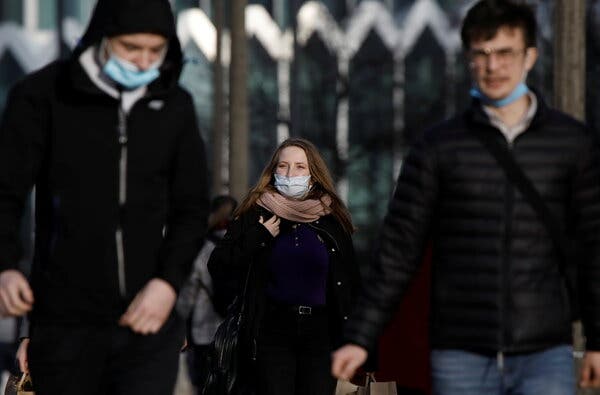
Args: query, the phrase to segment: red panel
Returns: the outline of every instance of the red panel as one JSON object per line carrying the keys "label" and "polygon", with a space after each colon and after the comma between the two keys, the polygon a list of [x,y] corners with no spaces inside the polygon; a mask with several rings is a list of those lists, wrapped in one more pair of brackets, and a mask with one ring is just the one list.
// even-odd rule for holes
{"label": "red panel", "polygon": [[428,332],[429,324],[430,278],[431,268],[430,253],[428,253],[421,268],[403,299],[399,309],[392,321],[385,331],[380,341],[379,369],[377,376],[378,380],[384,381],[395,380],[400,388],[407,388],[406,393],[413,393],[407,389],[415,389],[414,393],[430,394],[431,390],[430,380],[429,343]]}

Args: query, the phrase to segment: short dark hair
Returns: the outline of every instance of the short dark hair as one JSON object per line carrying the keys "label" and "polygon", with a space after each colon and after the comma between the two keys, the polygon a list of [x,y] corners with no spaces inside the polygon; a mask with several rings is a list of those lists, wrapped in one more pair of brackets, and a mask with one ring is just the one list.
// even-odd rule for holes
{"label": "short dark hair", "polygon": [[461,37],[464,50],[469,49],[471,44],[474,40],[488,40],[493,38],[501,27],[519,28],[522,29],[526,47],[536,47],[536,37],[537,23],[532,9],[527,5],[523,3],[518,3],[508,0],[482,0],[477,3],[468,11],[463,23],[461,31]]}

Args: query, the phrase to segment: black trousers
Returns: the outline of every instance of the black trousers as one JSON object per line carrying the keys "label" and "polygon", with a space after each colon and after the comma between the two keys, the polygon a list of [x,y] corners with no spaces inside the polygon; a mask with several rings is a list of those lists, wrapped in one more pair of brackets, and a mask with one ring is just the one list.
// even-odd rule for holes
{"label": "black trousers", "polygon": [[332,348],[329,334],[327,314],[325,310],[313,310],[311,314],[299,314],[298,309],[293,310],[283,306],[270,305],[267,308],[262,323],[257,341],[257,395],[332,395],[337,381],[330,375],[331,355]]}
{"label": "black trousers", "polygon": [[209,345],[200,345],[192,344],[186,352],[186,358],[190,380],[196,389],[196,394],[201,395],[202,391],[202,387],[206,380],[208,373],[209,365],[207,360],[210,347]]}
{"label": "black trousers", "polygon": [[183,343],[184,333],[184,324],[177,314],[172,314],[160,331],[153,335],[140,335],[117,325],[94,326],[88,325],[59,325],[43,324],[31,326],[31,340],[28,351],[28,359],[36,395],[122,395],[172,395],[178,370],[179,351]]}

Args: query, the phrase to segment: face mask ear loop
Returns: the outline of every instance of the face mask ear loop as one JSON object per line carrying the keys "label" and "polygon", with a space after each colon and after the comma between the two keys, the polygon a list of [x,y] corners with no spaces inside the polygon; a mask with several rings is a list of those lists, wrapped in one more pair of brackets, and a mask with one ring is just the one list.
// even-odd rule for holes
{"label": "face mask ear loop", "polygon": [[[528,76],[529,70],[525,67],[524,66],[523,74],[521,80],[521,82],[526,84],[526,80]],[[527,51],[525,54],[525,59],[527,56]]]}

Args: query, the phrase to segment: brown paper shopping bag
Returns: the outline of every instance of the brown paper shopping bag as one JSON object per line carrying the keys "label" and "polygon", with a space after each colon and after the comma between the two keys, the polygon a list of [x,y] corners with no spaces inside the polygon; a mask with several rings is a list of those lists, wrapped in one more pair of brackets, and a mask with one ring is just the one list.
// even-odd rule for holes
{"label": "brown paper shopping bag", "polygon": [[395,381],[383,382],[377,382],[375,378],[374,373],[366,373],[366,382],[364,387],[359,387],[355,393],[357,395],[397,395],[397,390]]}
{"label": "brown paper shopping bag", "polygon": [[32,381],[30,376],[28,373],[24,373],[20,376],[12,374],[9,378],[6,386],[4,394],[7,395],[34,395]]}
{"label": "brown paper shopping bag", "polygon": [[398,395],[395,381],[381,382],[376,381],[374,373],[366,373],[365,386],[357,386],[348,381],[342,380],[337,381],[336,389],[334,395]]}
{"label": "brown paper shopping bag", "polygon": [[24,372],[17,386],[17,395],[35,395],[31,378],[29,374]]}
{"label": "brown paper shopping bag", "polygon": [[359,386],[355,385],[348,381],[342,380],[338,380],[336,385],[336,389],[334,395],[354,395],[359,387]]}

